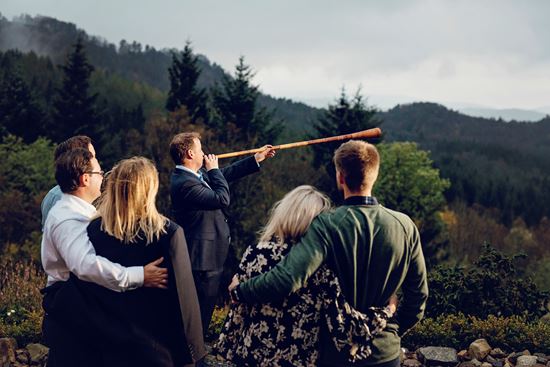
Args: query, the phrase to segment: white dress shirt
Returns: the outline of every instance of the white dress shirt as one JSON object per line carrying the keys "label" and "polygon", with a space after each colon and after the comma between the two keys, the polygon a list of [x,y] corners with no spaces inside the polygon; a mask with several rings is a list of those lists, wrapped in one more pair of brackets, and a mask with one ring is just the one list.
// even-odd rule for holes
{"label": "white dress shirt", "polygon": [[70,271],[80,279],[95,283],[115,291],[123,291],[137,288],[143,285],[144,277],[144,267],[124,267],[96,254],[93,246],[89,239],[87,232],[87,227],[91,219],[97,213],[94,206],[74,195],[63,193],[62,197],[52,208],[47,216],[44,226],[41,247],[41,257],[43,267],[48,276],[47,282],[48,286],[58,281],[68,281]]}
{"label": "white dress shirt", "polygon": [[176,165],[176,168],[189,172],[193,174],[198,178],[200,179],[201,175],[197,172],[194,171],[189,168],[184,166],[185,165]]}

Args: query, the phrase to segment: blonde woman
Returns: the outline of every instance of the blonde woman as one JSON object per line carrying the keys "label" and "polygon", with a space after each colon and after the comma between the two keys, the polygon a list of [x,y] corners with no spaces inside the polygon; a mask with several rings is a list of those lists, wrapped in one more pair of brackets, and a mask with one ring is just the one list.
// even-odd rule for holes
{"label": "blonde woman", "polygon": [[201,359],[206,353],[203,341],[199,307],[184,236],[182,229],[159,213],[155,205],[155,200],[159,185],[157,170],[152,162],[142,157],[134,157],[119,162],[108,175],[104,192],[99,200],[98,217],[88,225],[88,234],[97,254],[125,266],[141,266],[161,257],[165,260],[160,266],[168,268],[169,275],[167,289],[144,288],[122,293],[117,293],[91,283],[87,283],[72,277],[71,281],[77,286],[81,296],[75,302],[83,302],[93,321],[93,325],[86,325],[84,329],[97,351],[88,357],[98,366],[182,366]]}
{"label": "blonde woman", "polygon": [[[354,310],[345,300],[335,274],[326,266],[322,266],[310,279],[306,286],[286,298],[283,302],[249,305],[241,303],[232,305],[219,338],[214,349],[216,353],[239,366],[316,366],[318,361],[319,333],[321,328],[328,329],[330,336],[338,349],[349,352],[350,360],[365,359],[370,353],[370,341],[372,336],[384,328],[386,320],[391,317],[395,309],[395,303],[386,308],[371,308],[365,314]],[[275,204],[265,227],[261,232],[258,245],[247,247],[244,253],[236,276],[241,283],[271,269],[287,254],[291,246],[304,235],[312,221],[317,215],[330,209],[330,200],[312,186],[303,185],[291,191],[280,201]]]}

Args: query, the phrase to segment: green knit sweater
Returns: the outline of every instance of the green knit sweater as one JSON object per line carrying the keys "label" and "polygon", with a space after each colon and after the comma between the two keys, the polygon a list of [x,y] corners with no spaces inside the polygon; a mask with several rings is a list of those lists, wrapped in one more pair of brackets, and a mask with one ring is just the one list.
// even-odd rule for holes
{"label": "green knit sweater", "polygon": [[[279,301],[301,287],[325,260],[337,274],[345,296],[348,302],[362,312],[372,306],[381,307],[387,305],[390,296],[401,289],[402,295],[397,313],[383,332],[375,336],[373,342],[372,355],[362,364],[352,365],[373,365],[390,361],[398,357],[400,353],[400,337],[423,317],[428,291],[426,269],[418,231],[412,220],[404,214],[386,208],[380,205],[344,205],[331,212],[319,215],[311,224],[306,234],[280,263],[270,271],[241,284],[238,289],[238,293],[245,303]],[[348,364],[345,356],[339,354],[331,342],[327,331],[322,329],[321,336],[320,360],[329,365],[342,366]]]}

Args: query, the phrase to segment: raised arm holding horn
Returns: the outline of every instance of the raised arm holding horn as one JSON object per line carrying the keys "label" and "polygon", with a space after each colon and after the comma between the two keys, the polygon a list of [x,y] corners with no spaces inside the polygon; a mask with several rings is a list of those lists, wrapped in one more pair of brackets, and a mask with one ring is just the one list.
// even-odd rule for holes
{"label": "raised arm holding horn", "polygon": [[[373,128],[370,129],[348,134],[305,141],[296,142],[273,146],[273,150],[280,150],[293,148],[317,144],[352,139],[359,139],[376,138],[381,136],[382,132],[380,128]],[[261,147],[263,148],[259,148],[242,151],[220,154],[217,155],[218,159],[230,158],[249,154],[253,154],[264,151],[266,147]]]}

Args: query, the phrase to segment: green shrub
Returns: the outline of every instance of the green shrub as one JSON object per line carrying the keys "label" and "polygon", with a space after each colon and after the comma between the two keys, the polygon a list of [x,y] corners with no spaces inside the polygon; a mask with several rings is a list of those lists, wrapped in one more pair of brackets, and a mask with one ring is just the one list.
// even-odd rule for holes
{"label": "green shrub", "polygon": [[472,316],[466,316],[462,314],[454,314],[450,315],[443,315],[436,318],[428,318],[423,320],[403,337],[402,345],[413,350],[423,346],[446,346],[458,349],[467,349],[470,343],[479,338],[485,338],[493,348],[498,347],[506,351],[519,351],[527,349],[532,353],[537,352],[550,354],[550,324],[539,321],[531,322],[524,316],[518,316],[504,317],[492,316],[482,319]]}
{"label": "green shrub", "polygon": [[208,337],[212,339],[217,338],[221,331],[228,313],[229,311],[229,305],[225,305],[221,308],[218,304],[214,310],[209,327],[208,332]]}
{"label": "green shrub", "polygon": [[19,323],[6,323],[0,320],[0,337],[8,337],[15,338],[19,346],[24,346],[30,343],[37,343],[41,342],[42,336],[42,324],[43,312],[36,312],[35,311],[26,313],[24,319],[23,317]]}
{"label": "green shrub", "polygon": [[515,262],[520,255],[506,256],[488,244],[485,244],[481,255],[471,268],[465,269],[459,266],[452,267],[444,266],[439,266],[429,273],[429,281],[430,295],[427,306],[426,316],[431,318],[441,315],[458,313],[485,318],[491,315],[503,316],[524,315],[530,320],[535,320],[545,313],[545,305],[549,297],[548,292],[540,291],[532,280],[520,278],[516,271]]}
{"label": "green shrub", "polygon": [[43,312],[41,305],[42,299],[40,289],[46,284],[45,275],[41,268],[31,262],[7,262],[0,265],[0,298],[2,301],[0,304],[0,337],[12,337],[16,339],[19,345],[25,345],[31,342],[39,342],[41,339],[41,327]]}

